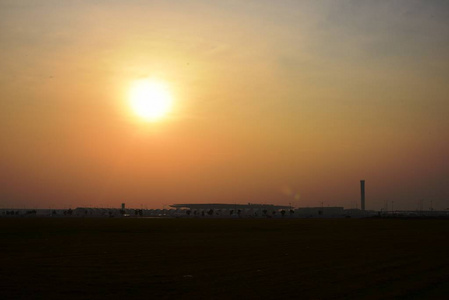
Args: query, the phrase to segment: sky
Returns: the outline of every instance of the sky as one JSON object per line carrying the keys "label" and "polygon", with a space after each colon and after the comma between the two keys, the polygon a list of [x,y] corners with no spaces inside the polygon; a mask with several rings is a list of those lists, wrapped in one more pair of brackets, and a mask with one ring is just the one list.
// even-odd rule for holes
{"label": "sky", "polygon": [[[366,209],[386,209],[449,209],[449,2],[445,0],[351,1],[132,1],[34,1],[0,0],[0,208],[21,208],[118,207],[124,202],[128,207],[161,208],[176,203],[271,203],[298,207],[329,206],[360,207],[360,180],[366,180]],[[166,83],[173,99],[172,111],[157,121],[144,120],[133,112],[130,106],[129,91],[133,81],[149,78]]]}

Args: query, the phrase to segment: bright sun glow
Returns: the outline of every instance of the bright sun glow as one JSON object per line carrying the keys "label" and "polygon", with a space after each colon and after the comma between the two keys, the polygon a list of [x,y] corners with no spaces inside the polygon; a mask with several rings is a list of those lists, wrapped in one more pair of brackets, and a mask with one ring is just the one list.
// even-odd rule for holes
{"label": "bright sun glow", "polygon": [[161,82],[146,79],[137,81],[131,86],[130,95],[130,102],[132,110],[139,116],[150,121],[154,121],[163,117],[170,111],[172,104],[172,98],[167,86],[167,85]]}

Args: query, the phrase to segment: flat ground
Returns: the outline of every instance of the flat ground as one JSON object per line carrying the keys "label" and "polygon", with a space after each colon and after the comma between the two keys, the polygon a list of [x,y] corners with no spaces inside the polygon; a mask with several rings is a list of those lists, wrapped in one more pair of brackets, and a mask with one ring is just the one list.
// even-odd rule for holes
{"label": "flat ground", "polygon": [[296,298],[445,298],[449,292],[449,220],[317,219],[161,219],[3,218],[0,222],[0,293],[2,299],[21,298],[85,298],[89,299],[104,298],[120,299],[125,298]]}

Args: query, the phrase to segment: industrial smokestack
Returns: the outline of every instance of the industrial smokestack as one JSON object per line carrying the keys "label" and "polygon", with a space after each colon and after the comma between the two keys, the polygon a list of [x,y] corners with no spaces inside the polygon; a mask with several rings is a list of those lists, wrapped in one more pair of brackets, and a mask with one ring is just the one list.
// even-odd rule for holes
{"label": "industrial smokestack", "polygon": [[365,210],[365,180],[361,180],[360,182],[361,192],[361,210]]}

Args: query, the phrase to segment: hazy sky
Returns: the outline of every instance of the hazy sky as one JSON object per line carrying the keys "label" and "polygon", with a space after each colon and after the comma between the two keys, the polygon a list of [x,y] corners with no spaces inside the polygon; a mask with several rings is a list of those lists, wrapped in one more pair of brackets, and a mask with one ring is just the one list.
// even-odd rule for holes
{"label": "hazy sky", "polygon": [[[423,208],[447,209],[449,205],[449,0],[362,1],[86,1],[0,1],[0,207],[57,207],[98,206],[117,207],[124,201],[131,207],[156,208],[175,203],[192,202],[255,203],[292,204],[296,206],[359,206],[359,180],[366,179],[367,209],[379,209],[394,200],[394,209],[417,209],[423,202]],[[130,110],[128,92],[133,81],[148,77],[166,82],[175,99],[172,111],[158,122],[145,122]]]}

